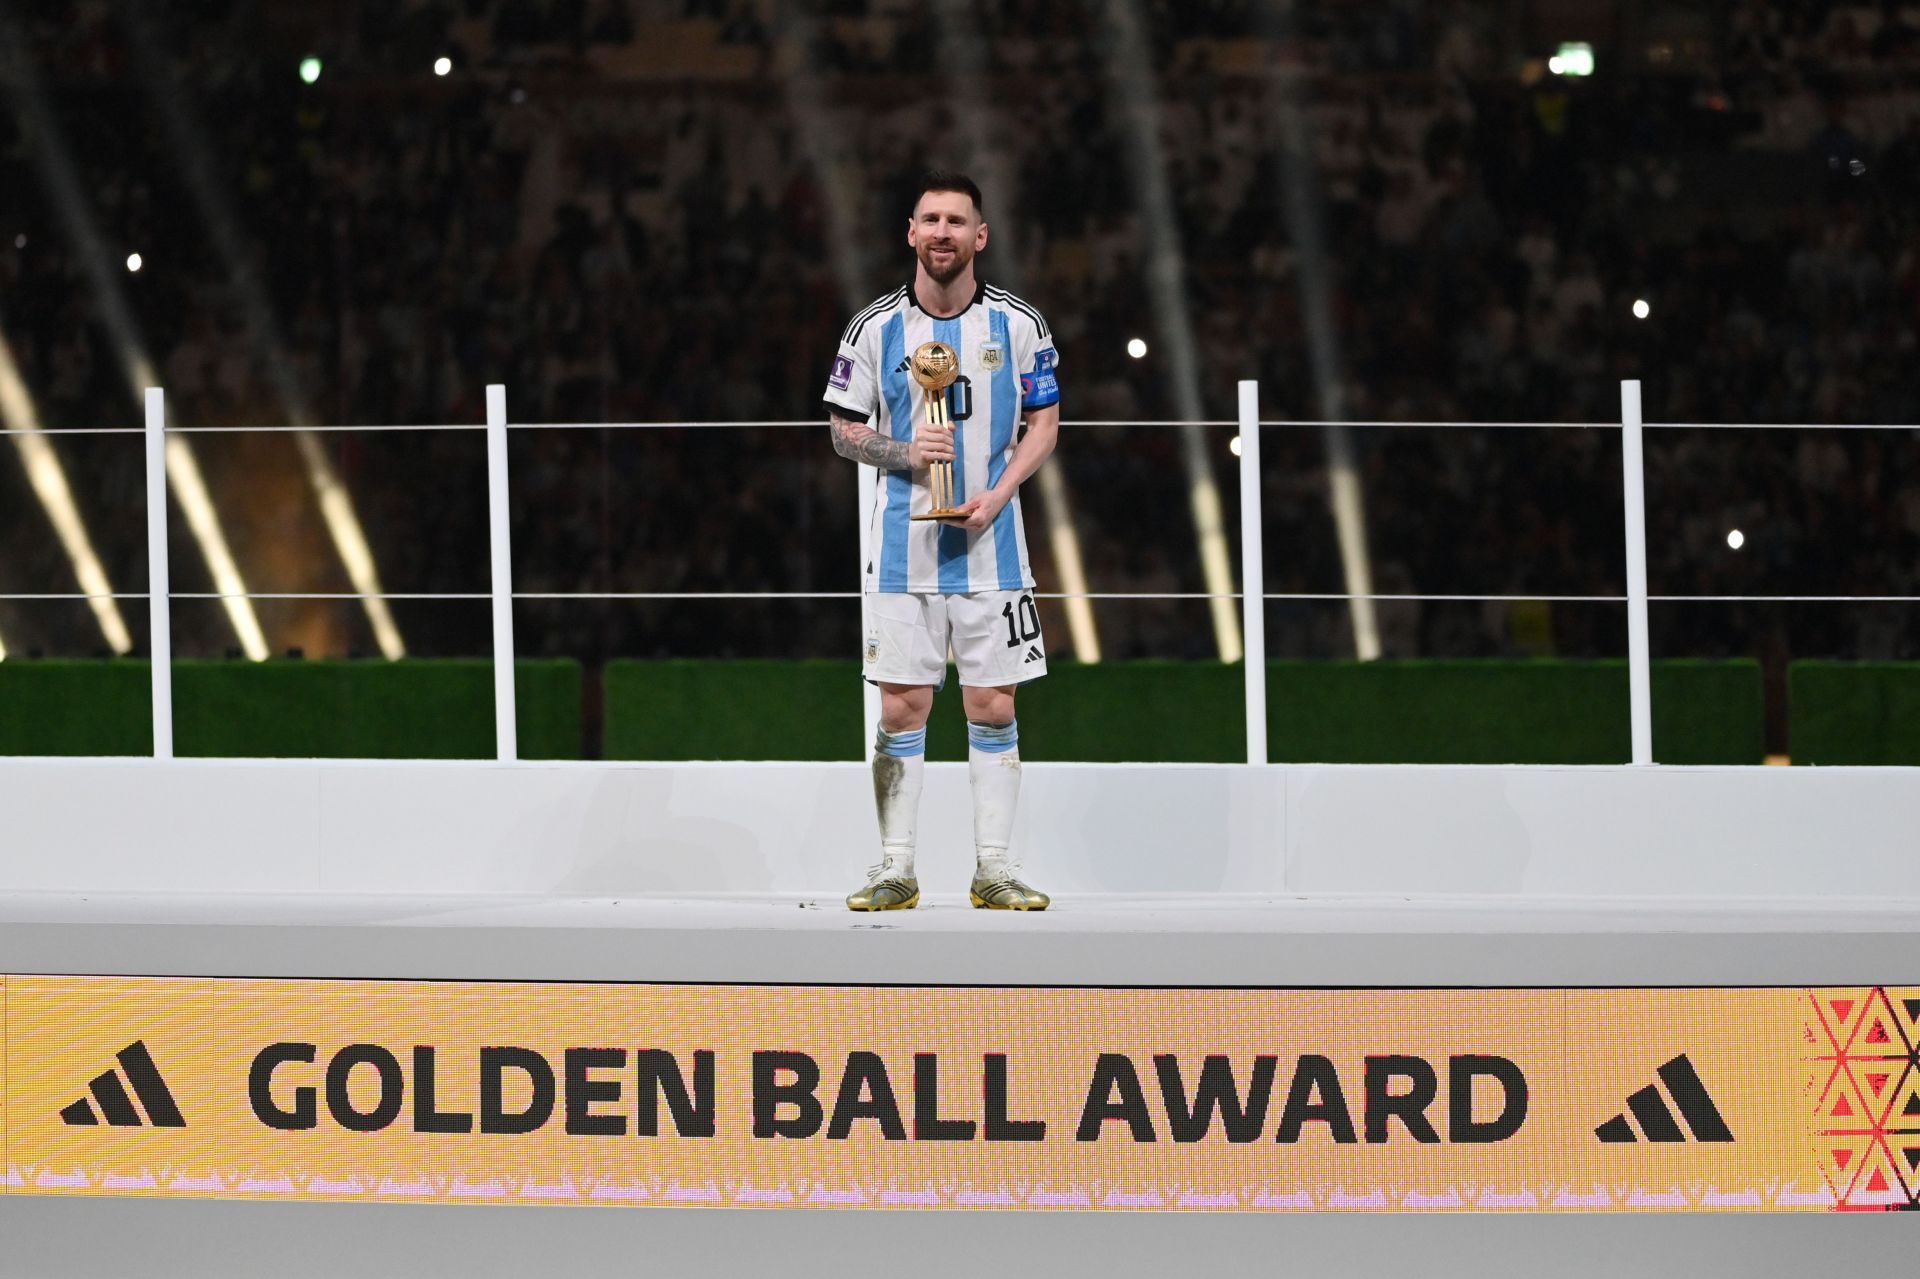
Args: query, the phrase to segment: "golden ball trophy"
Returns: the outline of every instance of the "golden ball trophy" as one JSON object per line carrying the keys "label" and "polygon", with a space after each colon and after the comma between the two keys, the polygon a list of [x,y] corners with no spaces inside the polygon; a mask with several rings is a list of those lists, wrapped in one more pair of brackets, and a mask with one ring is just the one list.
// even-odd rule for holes
{"label": "golden ball trophy", "polygon": [[[958,356],[950,345],[937,341],[930,341],[919,346],[912,355],[909,364],[911,375],[922,387],[928,425],[951,429],[946,392],[959,376]],[[931,510],[910,517],[914,520],[965,519],[965,513],[954,508],[953,461],[935,461],[930,463]]]}

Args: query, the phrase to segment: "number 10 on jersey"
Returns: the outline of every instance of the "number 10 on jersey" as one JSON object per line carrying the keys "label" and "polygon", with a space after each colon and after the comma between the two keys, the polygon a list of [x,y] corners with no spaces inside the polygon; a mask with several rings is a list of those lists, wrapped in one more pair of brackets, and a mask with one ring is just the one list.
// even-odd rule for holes
{"label": "number 10 on jersey", "polygon": [[[959,378],[958,354],[945,342],[930,341],[916,348],[910,360],[910,373],[922,387],[928,425],[951,429],[946,390]],[[930,520],[963,517],[955,508],[957,497],[954,491],[952,461],[930,462],[931,510],[911,517],[916,520]]]}

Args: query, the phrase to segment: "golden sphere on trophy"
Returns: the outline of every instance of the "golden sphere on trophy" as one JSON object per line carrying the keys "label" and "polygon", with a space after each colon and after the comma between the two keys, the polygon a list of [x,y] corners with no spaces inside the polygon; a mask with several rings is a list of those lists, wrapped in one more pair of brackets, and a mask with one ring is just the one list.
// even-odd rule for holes
{"label": "golden sphere on trophy", "polygon": [[918,346],[910,360],[910,373],[922,387],[929,391],[942,391],[954,383],[960,373],[957,354],[950,345],[939,341],[930,341]]}

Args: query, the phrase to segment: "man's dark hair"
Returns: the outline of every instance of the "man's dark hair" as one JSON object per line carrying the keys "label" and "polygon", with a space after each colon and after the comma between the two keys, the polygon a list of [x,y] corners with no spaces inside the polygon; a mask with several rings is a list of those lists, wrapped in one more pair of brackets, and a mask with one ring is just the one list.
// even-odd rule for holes
{"label": "man's dark hair", "polygon": [[963,193],[969,196],[977,212],[984,221],[984,204],[979,188],[969,176],[955,171],[934,169],[926,172],[921,179],[915,198],[916,209],[921,197],[930,192],[950,192]]}

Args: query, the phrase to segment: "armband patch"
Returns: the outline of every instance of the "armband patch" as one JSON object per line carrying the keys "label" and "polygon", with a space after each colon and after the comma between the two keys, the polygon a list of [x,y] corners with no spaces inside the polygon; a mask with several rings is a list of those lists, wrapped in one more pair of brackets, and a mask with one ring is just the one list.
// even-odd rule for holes
{"label": "armband patch", "polygon": [[1060,395],[1056,372],[1057,352],[1051,347],[1036,353],[1034,372],[1020,375],[1023,406],[1030,408],[1047,407],[1058,402]]}

